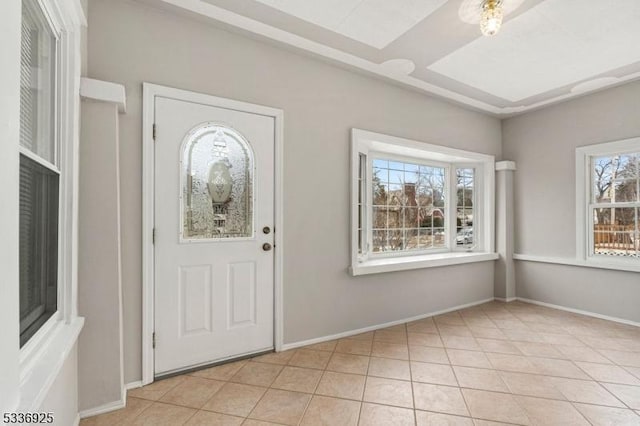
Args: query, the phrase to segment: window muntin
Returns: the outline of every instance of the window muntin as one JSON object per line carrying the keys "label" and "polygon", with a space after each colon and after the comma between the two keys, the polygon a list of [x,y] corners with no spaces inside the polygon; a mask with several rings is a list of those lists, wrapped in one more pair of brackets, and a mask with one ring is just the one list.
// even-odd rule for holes
{"label": "window muntin", "polygon": [[252,149],[243,136],[231,128],[211,123],[206,123],[197,127],[187,134],[181,155],[182,191],[181,197],[182,211],[182,223],[181,236],[183,241],[198,241],[245,238],[253,238],[253,207],[254,169]]}
{"label": "window muntin", "polygon": [[58,240],[60,196],[60,171],[57,165],[58,142],[55,123],[57,115],[55,82],[56,74],[56,51],[57,39],[37,1],[33,0],[23,0],[22,5],[20,131],[19,246],[20,291],[20,342],[21,348],[58,310]]}
{"label": "window muntin", "polygon": [[456,169],[456,246],[468,249],[475,247],[475,241],[473,227],[475,212],[475,169],[471,167],[462,167]]}
{"label": "window muntin", "polygon": [[640,226],[639,222],[640,210],[640,151],[608,155],[598,155],[590,157],[591,174],[590,172],[591,192],[589,206],[591,240],[590,255],[609,257],[640,258]]}

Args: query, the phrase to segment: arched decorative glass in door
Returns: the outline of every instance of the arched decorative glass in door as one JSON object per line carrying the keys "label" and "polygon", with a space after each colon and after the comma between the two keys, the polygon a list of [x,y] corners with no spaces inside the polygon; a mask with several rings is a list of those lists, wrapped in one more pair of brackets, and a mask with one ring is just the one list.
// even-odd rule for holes
{"label": "arched decorative glass in door", "polygon": [[195,241],[243,238],[253,238],[253,184],[254,158],[250,144],[240,133],[230,127],[213,123],[204,123],[191,130],[186,136],[181,149],[181,214],[182,220],[181,241]]}

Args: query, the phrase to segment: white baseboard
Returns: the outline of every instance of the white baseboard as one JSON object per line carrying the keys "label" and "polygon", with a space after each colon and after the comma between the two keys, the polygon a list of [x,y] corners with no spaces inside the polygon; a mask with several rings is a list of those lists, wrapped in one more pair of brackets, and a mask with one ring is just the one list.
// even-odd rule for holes
{"label": "white baseboard", "polygon": [[78,414],[75,419],[73,425],[74,426],[79,426],[81,418],[80,419],[80,414]]}
{"label": "white baseboard", "polygon": [[127,391],[133,389],[138,388],[142,386],[142,381],[134,381],[124,385],[122,393],[122,400],[116,401],[102,405],[101,406],[86,410],[80,412],[78,419],[82,419],[118,410],[126,406],[127,396]]}
{"label": "white baseboard", "polygon": [[509,303],[507,302],[512,302],[518,300],[518,298],[516,297],[506,298],[494,297],[494,301],[495,300],[502,302]]}
{"label": "white baseboard", "polygon": [[515,298],[520,301],[537,305],[556,309],[601,319],[633,326],[640,327],[640,323],[629,320],[624,319],[600,314],[592,312],[563,306],[539,301],[520,297]]}
{"label": "white baseboard", "polygon": [[296,342],[283,344],[281,350],[283,351],[324,342],[349,337],[355,335],[377,330],[434,316],[490,302],[494,300],[494,297],[461,305],[434,312],[423,314],[416,316],[402,319],[385,323],[340,333]]}

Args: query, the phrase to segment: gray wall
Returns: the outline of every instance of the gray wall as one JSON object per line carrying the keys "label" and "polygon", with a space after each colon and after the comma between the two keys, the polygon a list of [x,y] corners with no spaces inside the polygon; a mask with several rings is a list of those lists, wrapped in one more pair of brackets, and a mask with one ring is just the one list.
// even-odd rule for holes
{"label": "gray wall", "polygon": [[[576,211],[575,204],[575,147],[640,136],[640,81],[628,84],[503,121],[503,158],[516,161],[518,169],[515,173],[515,253],[567,259],[576,259],[575,230]],[[517,261],[517,292],[518,296],[640,322],[640,289],[638,273],[591,269]]]}
{"label": "gray wall", "polygon": [[498,120],[264,43],[135,3],[119,0],[91,0],[89,10],[89,77],[125,84],[127,92],[128,113],[121,120],[121,168],[123,283],[125,338],[125,383],[141,378],[141,94],[144,81],[280,108],[285,112],[284,187],[284,257],[285,344],[373,325],[493,297],[493,262],[352,278],[347,273],[349,258],[349,129],[355,127],[499,156],[501,149],[501,126]]}
{"label": "gray wall", "polygon": [[38,412],[52,412],[55,418],[53,426],[69,426],[77,424],[78,416],[78,371],[77,366],[78,362],[77,345],[71,350],[54,381],[44,400],[38,410]]}

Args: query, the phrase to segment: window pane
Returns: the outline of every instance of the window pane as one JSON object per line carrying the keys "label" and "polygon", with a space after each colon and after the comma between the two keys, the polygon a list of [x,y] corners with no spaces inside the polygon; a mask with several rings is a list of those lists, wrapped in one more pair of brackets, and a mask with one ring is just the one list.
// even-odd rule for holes
{"label": "window pane", "polygon": [[592,197],[593,201],[597,203],[609,203],[632,202],[640,201],[638,194],[638,184],[639,180],[638,165],[638,161],[640,154],[636,153],[627,154],[612,156],[592,157],[592,188],[593,192]]}
{"label": "window pane", "polygon": [[[446,247],[446,240],[444,235],[445,219],[445,169],[443,168],[394,161],[375,159],[373,163],[374,180],[373,187],[374,204],[373,211],[373,252],[404,251],[412,251]],[[376,177],[388,176],[389,184],[384,183],[381,179],[376,180]]]}
{"label": "window pane", "polygon": [[58,197],[59,179],[56,173],[21,154],[20,159],[19,239],[20,295],[20,342],[22,346],[57,309],[58,221]]}
{"label": "window pane", "polygon": [[456,241],[458,247],[472,248],[475,244],[473,229],[474,212],[475,182],[475,170],[472,168],[461,168],[456,170],[457,185],[456,230],[457,228]]}
{"label": "window pane", "polygon": [[206,124],[189,132],[182,154],[181,162],[183,170],[183,193],[182,197],[183,213],[183,238],[190,239],[244,238],[253,236],[253,156],[249,143],[240,135],[232,129],[220,126]]}
{"label": "window pane", "polygon": [[600,255],[630,257],[640,257],[640,229],[638,225],[638,216],[640,208],[596,208],[593,215],[594,225],[594,233],[593,237],[594,249],[594,253]]}
{"label": "window pane", "polygon": [[35,0],[24,0],[22,11],[21,50],[21,86],[20,105],[21,109],[20,130],[20,145],[51,163],[56,164],[55,151],[54,101],[55,61],[55,39],[40,8]]}

